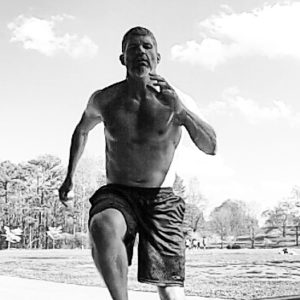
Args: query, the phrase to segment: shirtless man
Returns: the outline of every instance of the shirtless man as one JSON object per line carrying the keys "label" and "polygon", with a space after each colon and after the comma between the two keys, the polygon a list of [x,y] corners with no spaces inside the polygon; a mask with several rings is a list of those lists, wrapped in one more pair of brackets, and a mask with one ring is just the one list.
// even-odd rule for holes
{"label": "shirtless man", "polygon": [[120,60],[127,70],[126,79],[94,93],[91,97],[81,119],[72,136],[69,164],[66,178],[59,191],[60,199],[65,205],[68,193],[72,188],[72,180],[76,166],[85,146],[89,131],[100,122],[104,122],[106,145],[106,162],[107,184],[99,189],[90,199],[91,205],[89,227],[92,244],[92,254],[96,267],[102,275],[111,295],[114,300],[128,300],[127,277],[128,267],[131,263],[134,242],[137,231],[139,235],[138,258],[138,281],[157,285],[160,298],[164,300],[184,300],[183,284],[184,280],[185,246],[182,225],[184,210],[184,201],[173,194],[170,168],[176,148],[181,138],[181,125],[186,128],[192,140],[198,148],[208,154],[215,155],[216,137],[213,129],[186,106],[166,80],[156,73],[156,68],[160,60],[156,40],[150,31],[141,27],[135,27],[128,31],[123,38]]}

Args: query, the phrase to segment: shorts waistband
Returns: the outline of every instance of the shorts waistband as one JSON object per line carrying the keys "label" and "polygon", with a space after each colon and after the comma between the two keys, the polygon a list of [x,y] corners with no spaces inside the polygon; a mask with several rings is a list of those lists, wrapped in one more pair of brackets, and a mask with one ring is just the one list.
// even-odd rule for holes
{"label": "shorts waistband", "polygon": [[113,183],[109,183],[105,185],[108,188],[113,187],[111,188],[117,187],[118,189],[118,187],[123,189],[127,189],[133,191],[148,192],[152,193],[157,192],[172,192],[173,190],[173,188],[171,187],[146,187],[130,186],[122,184]]}

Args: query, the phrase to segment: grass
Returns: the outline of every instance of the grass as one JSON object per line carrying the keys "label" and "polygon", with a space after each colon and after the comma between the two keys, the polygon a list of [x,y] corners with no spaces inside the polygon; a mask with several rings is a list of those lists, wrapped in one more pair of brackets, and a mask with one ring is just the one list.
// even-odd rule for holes
{"label": "grass", "polygon": [[[186,274],[186,281],[185,286],[186,294],[207,297],[216,297],[228,299],[254,299],[275,296],[300,295],[300,249],[296,249],[297,255],[280,255],[276,249],[254,249],[226,250],[216,249],[212,250],[195,250],[187,251]],[[97,286],[105,286],[95,268],[89,250],[2,250],[0,254],[0,275],[13,276],[84,285]],[[155,286],[138,283],[136,279],[137,267],[135,256],[133,264],[129,271],[129,288],[135,290],[155,291]]]}

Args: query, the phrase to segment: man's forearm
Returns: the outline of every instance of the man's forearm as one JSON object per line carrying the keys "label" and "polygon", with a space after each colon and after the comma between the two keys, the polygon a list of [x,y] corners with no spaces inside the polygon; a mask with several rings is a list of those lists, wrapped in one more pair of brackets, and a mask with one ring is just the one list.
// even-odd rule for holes
{"label": "man's forearm", "polygon": [[71,181],[73,178],[76,167],[85,147],[87,141],[88,135],[87,133],[84,133],[76,128],[72,136],[70,152],[69,162],[67,174],[67,179],[68,177]]}
{"label": "man's forearm", "polygon": [[185,108],[180,117],[181,119],[181,123],[187,130],[191,138],[197,147],[201,150],[207,154],[214,155],[216,152],[216,135],[214,129],[208,124],[204,121],[199,118],[196,114]]}

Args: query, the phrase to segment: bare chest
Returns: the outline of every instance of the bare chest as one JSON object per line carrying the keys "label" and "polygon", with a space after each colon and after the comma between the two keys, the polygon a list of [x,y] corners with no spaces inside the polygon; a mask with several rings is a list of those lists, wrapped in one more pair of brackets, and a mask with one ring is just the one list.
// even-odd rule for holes
{"label": "bare chest", "polygon": [[172,132],[176,131],[173,124],[170,121],[171,115],[171,111],[169,107],[163,104],[153,95],[149,96],[145,96],[142,100],[128,99],[120,103],[116,103],[107,110],[104,117],[105,127],[107,138],[126,140],[140,143],[153,140],[158,141],[167,137]]}

